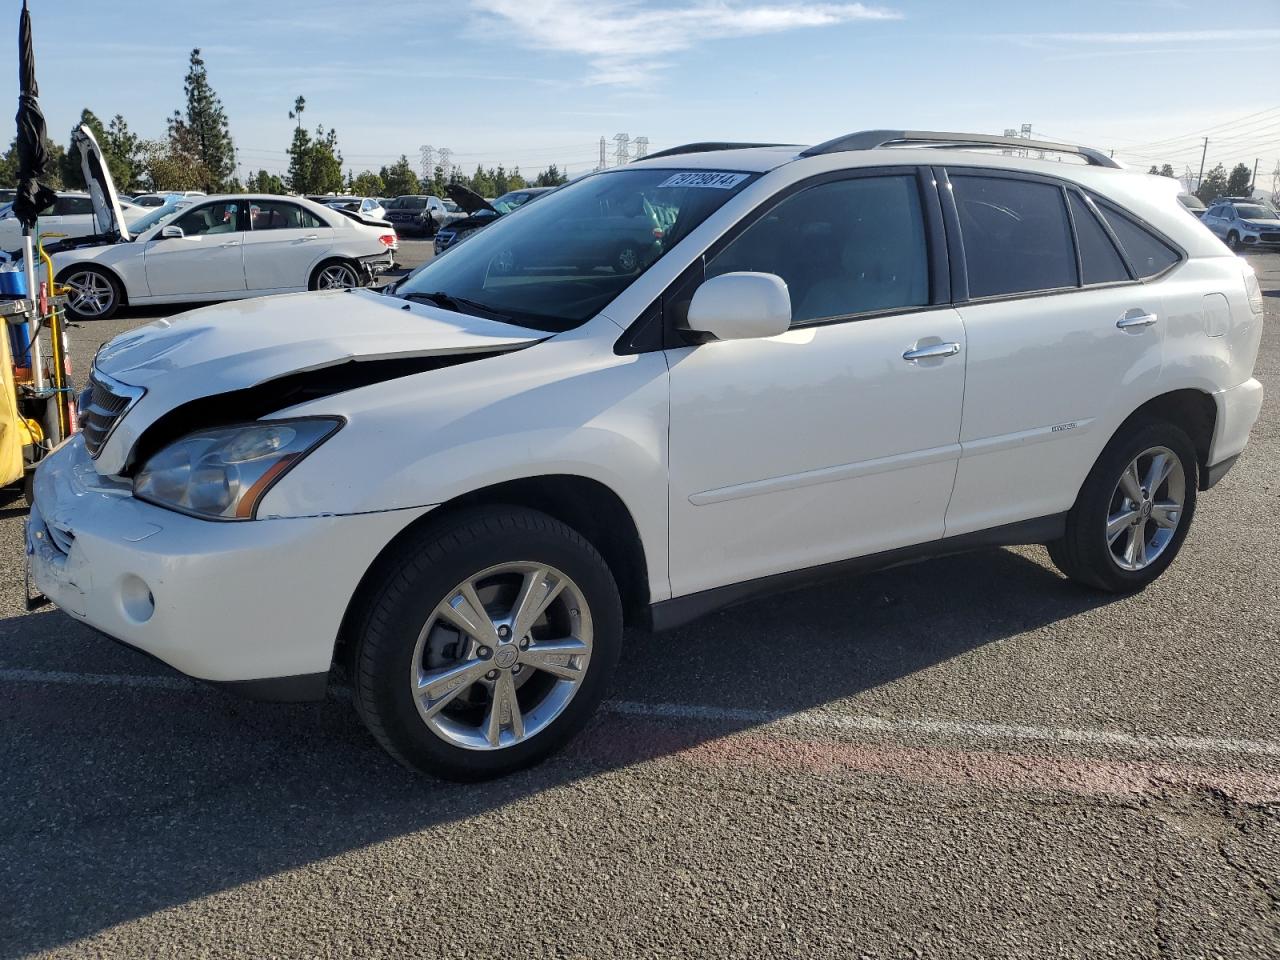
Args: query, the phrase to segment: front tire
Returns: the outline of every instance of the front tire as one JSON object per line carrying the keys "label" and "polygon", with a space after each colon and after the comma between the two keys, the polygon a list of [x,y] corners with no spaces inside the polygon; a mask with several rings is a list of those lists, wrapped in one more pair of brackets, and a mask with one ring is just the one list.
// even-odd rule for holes
{"label": "front tire", "polygon": [[604,697],[621,649],[622,608],[613,575],[597,551],[577,532],[543,513],[514,507],[488,507],[461,512],[410,537],[380,561],[375,589],[366,598],[360,619],[354,673],[356,709],[372,734],[391,755],[408,768],[462,782],[489,779],[532,765],[565,744],[586,723]]}
{"label": "front tire", "polygon": [[107,320],[116,314],[123,299],[123,292],[119,281],[111,274],[98,268],[86,266],[73,266],[62,273],[57,280],[59,284],[68,288],[67,299],[67,314],[72,321]]}
{"label": "front tire", "polygon": [[1198,461],[1193,444],[1185,432],[1169,422],[1145,420],[1128,425],[1112,439],[1089,474],[1068,517],[1064,537],[1048,545],[1052,561],[1067,577],[1081,584],[1114,593],[1137,592],[1151,583],[1171,564],[1187,535],[1195,510],[1198,481]]}
{"label": "front tire", "polygon": [[1239,251],[1241,246],[1238,234],[1233,230],[1228,233],[1226,240],[1226,244],[1231,251]]}

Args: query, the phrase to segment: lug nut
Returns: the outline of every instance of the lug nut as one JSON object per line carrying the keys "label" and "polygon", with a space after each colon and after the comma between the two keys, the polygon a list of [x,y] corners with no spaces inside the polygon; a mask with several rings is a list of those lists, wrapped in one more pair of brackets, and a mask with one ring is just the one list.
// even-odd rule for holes
{"label": "lug nut", "polygon": [[519,674],[523,669],[523,664],[516,664],[512,669],[512,674]]}
{"label": "lug nut", "polygon": [[482,659],[488,659],[492,655],[492,651],[487,647],[482,646],[477,650],[478,656]]}
{"label": "lug nut", "polygon": [[486,678],[490,680],[495,680],[498,675],[498,670],[491,670],[486,673]]}
{"label": "lug nut", "polygon": [[506,626],[501,626],[498,630],[498,634],[500,638],[505,639],[510,636],[510,628]]}
{"label": "lug nut", "polygon": [[522,638],[519,644],[521,649],[527,649],[530,644],[530,640],[528,636]]}

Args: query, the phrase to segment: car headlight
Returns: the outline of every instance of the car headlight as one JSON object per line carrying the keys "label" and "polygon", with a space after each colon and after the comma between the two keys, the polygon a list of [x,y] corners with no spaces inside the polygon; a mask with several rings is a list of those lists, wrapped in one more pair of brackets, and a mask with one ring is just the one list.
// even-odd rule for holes
{"label": "car headlight", "polygon": [[317,418],[265,421],[199,431],[176,441],[151,457],[133,479],[134,496],[154,504],[204,518],[232,520],[253,519],[258,503],[274,483],[343,425],[341,418]]}

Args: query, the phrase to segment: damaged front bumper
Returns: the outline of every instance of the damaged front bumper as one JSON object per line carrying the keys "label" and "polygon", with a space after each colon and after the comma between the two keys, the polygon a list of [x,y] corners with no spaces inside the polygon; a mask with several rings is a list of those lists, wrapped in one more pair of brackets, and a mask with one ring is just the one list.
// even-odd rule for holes
{"label": "damaged front bumper", "polygon": [[98,476],[79,436],[42,461],[35,480],[35,500],[25,529],[32,584],[69,615],[196,678],[230,685],[245,694],[267,699],[309,699],[323,696],[340,624],[361,578],[388,541],[429,508],[349,515],[225,522],[201,520],[135,500],[127,482]]}

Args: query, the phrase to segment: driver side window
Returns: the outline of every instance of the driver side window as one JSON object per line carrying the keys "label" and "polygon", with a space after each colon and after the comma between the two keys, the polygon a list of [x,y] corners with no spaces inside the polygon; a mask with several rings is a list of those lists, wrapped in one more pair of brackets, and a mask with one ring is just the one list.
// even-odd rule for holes
{"label": "driver side window", "polygon": [[185,236],[213,235],[238,232],[239,203],[233,202],[219,202],[196,207],[179,217],[173,224],[182,229]]}
{"label": "driver side window", "polygon": [[824,319],[923,305],[929,303],[928,262],[924,225],[916,177],[908,174],[856,178],[815,185],[783,200],[743,232],[707,265],[706,278],[737,271],[769,272],[782,278],[790,291],[793,326]]}

